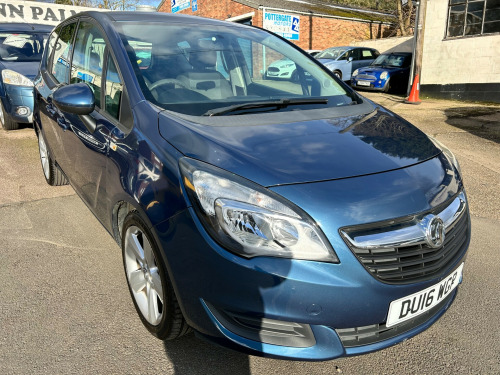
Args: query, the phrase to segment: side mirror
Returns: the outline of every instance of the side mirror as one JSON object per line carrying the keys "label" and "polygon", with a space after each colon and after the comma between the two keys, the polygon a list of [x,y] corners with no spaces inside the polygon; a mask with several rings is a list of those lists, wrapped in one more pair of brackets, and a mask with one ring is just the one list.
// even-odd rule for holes
{"label": "side mirror", "polygon": [[86,83],[77,83],[59,87],[52,95],[53,102],[61,111],[83,116],[88,115],[93,112],[95,105],[95,98],[93,92]]}
{"label": "side mirror", "polygon": [[348,62],[352,62],[354,60],[352,56],[348,58]]}

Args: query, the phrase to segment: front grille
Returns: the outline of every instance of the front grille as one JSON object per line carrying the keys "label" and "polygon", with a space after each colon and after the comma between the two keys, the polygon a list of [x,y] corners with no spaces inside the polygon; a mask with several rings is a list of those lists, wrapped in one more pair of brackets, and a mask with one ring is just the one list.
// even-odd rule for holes
{"label": "front grille", "polygon": [[357,79],[368,80],[376,80],[376,77],[372,75],[362,74],[358,74]]}
{"label": "front grille", "polygon": [[409,331],[418,326],[423,324],[439,313],[444,306],[448,306],[456,294],[456,291],[448,296],[442,301],[431,309],[414,318],[391,327],[386,327],[385,323],[366,326],[343,329],[335,329],[343,344],[346,348],[372,344],[389,339]]}
{"label": "front grille", "polygon": [[[456,217],[446,231],[444,243],[440,248],[432,248],[424,241],[407,242],[399,246],[373,246],[355,247],[355,243],[346,232],[343,232],[344,238],[353,252],[365,268],[377,279],[384,282],[394,284],[407,284],[427,280],[438,274],[444,269],[458,261],[466,251],[469,241],[470,225],[468,212],[465,205],[465,195],[463,207]],[[378,232],[383,232],[383,228],[378,228]],[[386,233],[396,233],[396,231]]]}
{"label": "front grille", "polygon": [[279,72],[280,70],[279,68],[273,67],[269,67],[268,70],[270,72]]}

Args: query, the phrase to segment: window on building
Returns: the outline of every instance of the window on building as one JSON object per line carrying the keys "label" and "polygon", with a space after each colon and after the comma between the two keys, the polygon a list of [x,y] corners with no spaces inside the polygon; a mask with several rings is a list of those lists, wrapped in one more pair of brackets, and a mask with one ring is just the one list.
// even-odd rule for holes
{"label": "window on building", "polygon": [[447,33],[447,37],[455,37],[470,36],[496,33],[500,33],[500,0],[449,0],[449,11]]}

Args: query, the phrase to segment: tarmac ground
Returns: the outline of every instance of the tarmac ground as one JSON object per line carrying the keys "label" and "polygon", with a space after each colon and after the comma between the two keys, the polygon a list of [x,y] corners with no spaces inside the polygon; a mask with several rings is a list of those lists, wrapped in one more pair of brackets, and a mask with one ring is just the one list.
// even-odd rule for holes
{"label": "tarmac ground", "polygon": [[315,363],[277,360],[249,356],[209,344],[191,334],[178,340],[163,342],[150,335],[137,317],[126,285],[120,249],[69,186],[51,187],[46,184],[41,170],[35,133],[29,126],[9,133],[0,128],[0,293],[0,374],[125,374],[156,373],[181,375],[212,374],[466,374],[500,374],[500,106],[461,103],[451,101],[425,100],[419,105],[403,104],[401,97],[367,92],[366,96],[397,113],[446,145],[454,152],[460,162],[469,199],[472,218],[472,239],[464,272],[464,280],[454,304],[440,320],[425,332],[391,348],[362,356]]}

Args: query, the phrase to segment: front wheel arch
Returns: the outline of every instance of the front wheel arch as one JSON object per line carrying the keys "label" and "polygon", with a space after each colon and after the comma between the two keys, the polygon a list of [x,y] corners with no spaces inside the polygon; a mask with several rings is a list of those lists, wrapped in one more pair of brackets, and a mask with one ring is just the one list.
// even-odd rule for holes
{"label": "front wheel arch", "polygon": [[[177,299],[167,266],[163,260],[162,251],[152,230],[136,211],[132,210],[125,217],[122,230],[123,234],[121,244],[124,268],[131,297],[137,312],[142,322],[151,334],[162,340],[171,340],[189,333],[191,329],[184,317],[179,303]],[[141,252],[131,251],[130,243],[134,241],[134,235],[142,249],[142,258],[136,255]],[[144,285],[136,283],[137,277],[131,277],[141,275],[144,273]],[[150,319],[152,314],[144,315],[145,312],[151,311],[153,305],[154,320]],[[155,291],[153,299],[156,303],[151,305],[150,292]],[[161,289],[156,287],[161,284]],[[137,248],[137,245],[131,247]]]}

